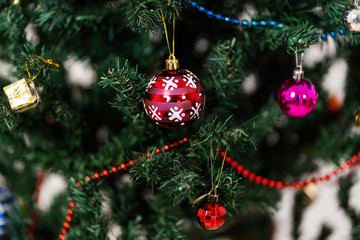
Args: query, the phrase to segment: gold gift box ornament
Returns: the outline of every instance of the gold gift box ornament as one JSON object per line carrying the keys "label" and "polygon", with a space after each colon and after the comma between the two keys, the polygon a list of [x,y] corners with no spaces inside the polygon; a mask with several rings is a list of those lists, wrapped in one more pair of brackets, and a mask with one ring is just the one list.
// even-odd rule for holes
{"label": "gold gift box ornament", "polygon": [[29,78],[28,80],[24,78],[11,84],[7,86],[3,87],[3,89],[7,97],[11,107],[12,111],[19,113],[36,107],[40,101],[40,97],[38,92],[33,81],[42,71],[47,64],[52,65],[59,68],[59,64],[55,63],[52,59],[45,59],[37,55],[32,55],[45,63],[43,65],[40,69],[35,76],[31,77],[30,70],[29,72],[27,61],[26,64],[26,68]]}
{"label": "gold gift box ornament", "polygon": [[3,87],[3,89],[7,97],[11,107],[12,111],[19,113],[36,107],[40,101],[40,97],[33,81],[24,78],[11,84],[7,86]]}

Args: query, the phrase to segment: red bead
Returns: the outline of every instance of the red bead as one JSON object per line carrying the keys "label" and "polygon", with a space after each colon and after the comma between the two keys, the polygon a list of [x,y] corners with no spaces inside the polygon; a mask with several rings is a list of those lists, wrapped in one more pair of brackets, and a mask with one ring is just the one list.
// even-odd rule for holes
{"label": "red bead", "polygon": [[65,237],[62,233],[60,236],[59,234],[59,239],[61,240],[65,240]]}
{"label": "red bead", "polygon": [[236,168],[238,164],[236,161],[232,161],[231,163],[231,167],[235,169],[236,169]]}
{"label": "red bead", "polygon": [[158,154],[162,151],[158,148],[156,148],[155,151],[156,154]]}
{"label": "red bead", "polygon": [[226,210],[224,206],[222,204],[218,203],[213,203],[205,202],[199,206],[197,213],[197,219],[198,221],[201,226],[208,230],[213,230],[217,229],[222,226],[225,222],[226,216]]}
{"label": "red bead", "polygon": [[135,166],[135,164],[134,160],[130,160],[129,165],[131,166]]}
{"label": "red bead", "polygon": [[151,155],[148,151],[146,154],[147,159],[148,157],[149,159]]}
{"label": "red bead", "polygon": [[291,183],[291,188],[295,188],[296,187],[296,183],[294,182]]}
{"label": "red bead", "polygon": [[183,137],[183,142],[188,142],[188,138],[186,136],[184,139]]}
{"label": "red bead", "polygon": [[177,70],[163,70],[154,76],[149,83],[146,90],[146,94],[143,100],[145,111],[150,119],[154,120],[158,125],[165,128],[176,129],[185,127],[195,120],[199,118],[204,106],[205,100],[205,96],[198,78],[194,74],[187,70],[183,69],[179,69]]}
{"label": "red bead", "polygon": [[104,170],[103,173],[104,176],[109,176],[109,172],[106,170]]}
{"label": "red bead", "polygon": [[255,176],[254,172],[253,174],[252,172],[249,176],[249,180],[252,180],[250,181],[254,180]]}
{"label": "red bead", "polygon": [[167,145],[165,145],[164,148],[165,150],[169,150],[169,146]]}
{"label": "red bead", "polygon": [[323,177],[319,177],[319,181],[322,182],[324,180]]}
{"label": "red bead", "polygon": [[174,147],[178,147],[179,145],[179,143],[178,142],[174,142],[173,145]]}
{"label": "red bead", "polygon": [[255,178],[255,182],[258,183],[260,183],[262,179],[262,177],[260,176],[256,176]]}
{"label": "red bead", "polygon": [[61,231],[62,233],[66,235],[68,232],[66,229],[62,228]]}
{"label": "red bead", "polygon": [[241,173],[243,170],[243,166],[239,165],[241,166],[236,167],[238,168],[236,169],[238,173]]}
{"label": "red bead", "polygon": [[65,218],[67,222],[71,222],[72,220],[73,219],[69,216],[65,216],[67,217]]}
{"label": "red bead", "polygon": [[243,170],[242,174],[243,174],[244,177],[247,177],[249,174],[249,170]]}
{"label": "red bead", "polygon": [[221,152],[220,154],[221,158],[224,158],[226,153],[225,152]]}
{"label": "red bead", "polygon": [[354,155],[352,158],[352,162],[355,164],[359,163],[358,162],[358,157]]}
{"label": "red bead", "polygon": [[317,183],[317,179],[314,178],[312,181],[313,184],[316,184]]}
{"label": "red bead", "polygon": [[267,178],[263,178],[261,182],[263,186],[266,186],[268,183],[269,182]]}
{"label": "red bead", "polygon": [[276,186],[274,186],[278,189],[279,189],[283,186],[282,182],[276,182]]}
{"label": "red bead", "polygon": [[121,164],[120,167],[122,170],[126,170],[126,164]]}
{"label": "red bead", "polygon": [[340,171],[343,171],[344,170],[344,166],[342,165],[340,165],[339,168]]}
{"label": "red bead", "polygon": [[81,186],[81,185],[80,181],[77,181],[77,185],[80,186]]}
{"label": "red bead", "polygon": [[304,185],[306,187],[310,184],[309,180],[308,182],[307,180]]}
{"label": "red bead", "polygon": [[90,176],[86,176],[86,181],[90,181],[91,180]]}
{"label": "red bead", "polygon": [[70,202],[69,205],[72,209],[73,208],[75,207],[75,203],[74,202]]}
{"label": "red bead", "polygon": [[71,215],[75,212],[74,211],[70,209],[68,209],[68,214]]}
{"label": "red bead", "polygon": [[111,169],[113,173],[117,173],[117,171],[118,171],[116,167],[112,167]]}
{"label": "red bead", "polygon": [[232,160],[232,158],[230,157],[226,157],[225,160],[228,164],[230,164]]}
{"label": "red bead", "polygon": [[287,188],[289,185],[288,181],[287,183],[286,181],[283,185],[283,188]]}
{"label": "red bead", "polygon": [[99,173],[94,173],[94,177],[98,179],[100,179],[100,177]]}
{"label": "red bead", "polygon": [[63,226],[66,228],[70,228],[70,224],[68,222],[64,222]]}
{"label": "red bead", "polygon": [[303,183],[302,182],[298,182],[297,185],[297,186],[299,189],[303,187]]}
{"label": "red bead", "polygon": [[347,162],[346,160],[346,164],[349,168],[352,164],[352,163],[349,159]]}
{"label": "red bead", "polygon": [[330,174],[327,174],[325,178],[327,179],[325,180],[330,180],[331,177]]}
{"label": "red bead", "polygon": [[335,170],[333,171],[333,175],[337,176],[335,175],[337,175],[337,171]]}
{"label": "red bead", "polygon": [[270,188],[273,188],[275,185],[275,181],[274,180],[270,180],[268,185],[269,185]]}

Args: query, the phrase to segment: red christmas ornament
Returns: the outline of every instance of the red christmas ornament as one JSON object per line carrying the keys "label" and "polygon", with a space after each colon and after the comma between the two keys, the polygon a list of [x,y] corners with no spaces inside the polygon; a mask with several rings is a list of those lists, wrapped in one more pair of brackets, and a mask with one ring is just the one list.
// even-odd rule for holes
{"label": "red christmas ornament", "polygon": [[178,69],[178,60],[166,60],[166,69],[161,71],[153,76],[147,87],[145,96],[143,100],[145,111],[150,118],[156,122],[161,127],[173,129],[183,128],[189,125],[190,123],[199,118],[204,108],[205,98],[199,79],[191,72],[185,69]]}
{"label": "red christmas ornament", "polygon": [[211,201],[209,202],[205,202],[200,205],[197,212],[197,219],[200,225],[203,227],[208,230],[214,230],[219,228],[225,223],[226,215],[226,211],[225,207],[221,204],[217,202],[213,202]]}

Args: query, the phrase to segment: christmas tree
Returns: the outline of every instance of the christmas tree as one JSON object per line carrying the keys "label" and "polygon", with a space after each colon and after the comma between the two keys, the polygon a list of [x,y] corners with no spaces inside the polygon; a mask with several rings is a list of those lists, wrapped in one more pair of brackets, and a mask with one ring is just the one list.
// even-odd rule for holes
{"label": "christmas tree", "polygon": [[0,0],[0,82],[4,90],[0,99],[0,239],[97,239],[190,239],[304,239],[360,239],[360,222],[358,153],[360,141],[359,132],[359,76],[360,10],[359,1],[328,0],[310,1],[275,0],[268,1],[162,0],[64,0],[10,1]]}

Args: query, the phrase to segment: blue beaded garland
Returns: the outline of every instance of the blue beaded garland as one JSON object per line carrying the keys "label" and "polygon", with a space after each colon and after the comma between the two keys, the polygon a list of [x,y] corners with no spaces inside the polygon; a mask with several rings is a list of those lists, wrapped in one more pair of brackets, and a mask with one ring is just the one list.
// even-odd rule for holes
{"label": "blue beaded garland", "polygon": [[[210,10],[206,10],[204,6],[199,6],[197,2],[196,1],[188,0],[183,0],[186,2],[190,3],[190,6],[197,8],[200,12],[204,12],[207,14],[208,18],[212,18],[215,16],[216,19],[220,20],[224,20],[224,21],[229,23],[230,22],[236,25],[240,25],[240,22],[243,27],[253,26],[251,27],[256,27],[260,26],[265,27],[269,26],[274,27],[283,27],[286,25],[283,23],[277,23],[277,22],[273,20],[267,21],[264,20],[256,21],[255,20],[251,21],[251,26],[249,21],[247,20],[241,20],[234,18],[233,19],[229,17],[223,17],[222,14],[214,14],[214,12]],[[332,31],[329,33],[323,32],[320,36],[322,40],[327,40],[327,36],[328,34],[332,36],[335,39],[337,35],[337,31]],[[338,31],[341,36],[345,35],[345,30],[343,29],[339,29]],[[314,35],[314,38],[317,39],[320,37],[318,35]]]}

